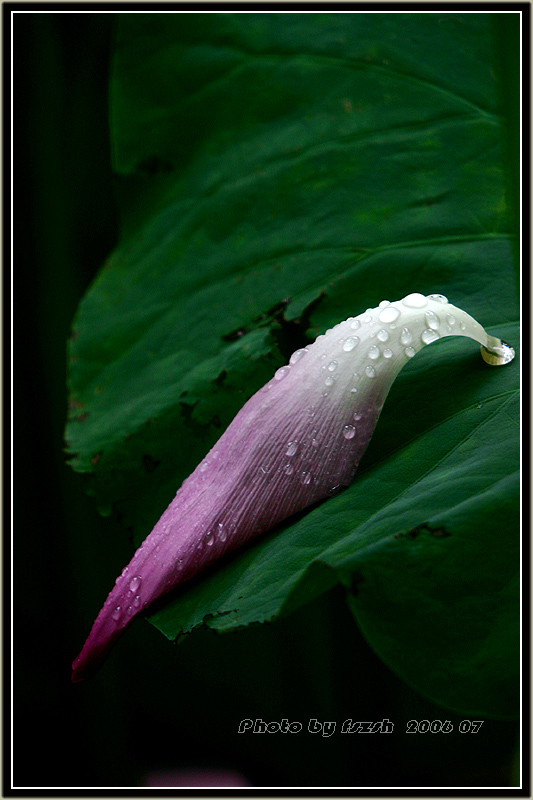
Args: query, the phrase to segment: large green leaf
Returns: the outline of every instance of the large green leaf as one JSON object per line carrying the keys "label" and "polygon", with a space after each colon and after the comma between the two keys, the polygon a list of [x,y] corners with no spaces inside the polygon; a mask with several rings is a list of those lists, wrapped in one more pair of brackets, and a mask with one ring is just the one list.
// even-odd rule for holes
{"label": "large green leaf", "polygon": [[[74,469],[83,473],[102,510],[120,513],[138,541],[145,537],[177,490],[244,403],[295,349],[340,319],[413,291],[442,293],[478,319],[492,333],[518,345],[517,310],[500,149],[501,126],[492,69],[489,16],[481,14],[229,14],[121,15],[112,83],[113,140],[123,227],[122,240],[82,302],[69,348],[71,412],[66,435]],[[517,685],[518,453],[518,364],[501,369],[487,367],[467,340],[445,340],[425,350],[404,369],[387,401],[372,442],[351,488],[279,528],[190,584],[150,618],[170,639],[203,623],[224,631],[287,613],[341,580],[356,618],[375,651],[407,681],[438,702],[463,712],[504,717],[515,714]]]}

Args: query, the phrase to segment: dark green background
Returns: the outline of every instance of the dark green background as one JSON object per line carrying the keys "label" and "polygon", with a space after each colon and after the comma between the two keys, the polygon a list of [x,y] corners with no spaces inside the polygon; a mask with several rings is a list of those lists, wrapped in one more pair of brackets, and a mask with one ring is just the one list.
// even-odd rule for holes
{"label": "dark green background", "polygon": [[[409,719],[451,719],[456,728],[461,719],[421,699],[381,663],[359,634],[339,588],[284,620],[225,635],[203,630],[176,648],[145,622],[134,625],[106,666],[106,674],[83,686],[70,686],[70,666],[92,621],[92,615],[115,578],[116,564],[129,561],[132,545],[112,518],[101,519],[83,491],[82,480],[63,465],[62,438],[66,414],[65,347],[76,305],[117,240],[107,114],[107,83],[115,20],[112,15],[26,15],[15,20],[15,346],[16,503],[15,570],[15,784],[25,786],[138,786],[155,769],[224,768],[240,771],[254,785],[391,786],[508,785],[517,735],[516,724],[485,720],[481,735],[409,736],[403,732]],[[238,736],[238,723],[243,717],[306,722],[311,717],[336,721],[338,728],[345,718],[377,720],[386,716],[396,723],[395,734],[387,737],[346,737],[337,733],[328,740],[302,733],[294,736]]]}

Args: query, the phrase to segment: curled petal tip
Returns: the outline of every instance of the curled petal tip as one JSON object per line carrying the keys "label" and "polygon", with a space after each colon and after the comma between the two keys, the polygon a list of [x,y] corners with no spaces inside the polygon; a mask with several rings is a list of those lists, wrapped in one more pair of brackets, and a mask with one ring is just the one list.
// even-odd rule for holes
{"label": "curled petal tip", "polygon": [[382,301],[379,306],[343,321],[318,337],[315,343],[292,353],[289,364],[278,369],[273,378],[246,403],[215,446],[184,483],[152,531],[119,577],[97,618],[82,651],[73,664],[72,681],[81,681],[97,669],[118,637],[134,618],[153,602],[204,569],[210,563],[297,512],[333,494],[350,483],[370,439],[390,387],[402,367],[423,347],[443,337],[458,335],[469,337],[480,343],[484,360],[493,365],[509,363],[515,355],[513,349],[490,335],[469,314],[450,304],[444,295],[412,293],[397,302]]}

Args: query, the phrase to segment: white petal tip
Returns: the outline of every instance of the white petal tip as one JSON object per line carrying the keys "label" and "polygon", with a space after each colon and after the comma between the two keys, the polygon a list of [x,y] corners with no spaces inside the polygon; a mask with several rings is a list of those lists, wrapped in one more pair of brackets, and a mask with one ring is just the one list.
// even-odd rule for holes
{"label": "white petal tip", "polygon": [[502,341],[499,346],[490,347],[490,349],[483,346],[481,348],[481,354],[484,361],[491,366],[501,366],[509,363],[514,359],[515,355],[514,349]]}

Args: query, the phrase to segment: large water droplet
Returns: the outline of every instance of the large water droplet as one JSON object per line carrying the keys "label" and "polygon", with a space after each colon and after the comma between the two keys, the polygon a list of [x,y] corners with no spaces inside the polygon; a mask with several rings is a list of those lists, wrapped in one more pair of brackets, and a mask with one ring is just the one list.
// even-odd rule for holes
{"label": "large water droplet", "polygon": [[303,472],[302,474],[301,481],[304,485],[309,485],[312,481],[312,474],[309,472]]}
{"label": "large water droplet", "polygon": [[334,360],[328,364],[328,370],[331,372],[335,371],[338,365],[338,362]]}
{"label": "large water droplet", "polygon": [[448,303],[448,298],[441,294],[433,294],[429,295],[429,299],[431,299],[439,303],[444,304]]}
{"label": "large water droplet", "polygon": [[428,301],[426,297],[419,293],[412,293],[403,298],[402,302],[406,307],[413,308],[422,308],[426,306]]}
{"label": "large water droplet", "polygon": [[352,350],[356,347],[360,340],[357,336],[352,336],[347,338],[343,345],[343,351],[348,352]]}
{"label": "large water droplet", "polygon": [[278,369],[275,374],[274,377],[276,381],[282,380],[288,373],[290,368],[287,366],[285,366]]}
{"label": "large water droplet", "polygon": [[389,337],[389,336],[388,332],[384,329],[382,329],[377,333],[377,337],[379,341],[384,342],[388,341]]}
{"label": "large water droplet", "polygon": [[393,354],[393,351],[389,348],[387,348],[383,350],[383,356],[387,359],[388,359],[392,358]]}
{"label": "large water droplet", "polygon": [[298,442],[294,441],[292,441],[288,443],[285,453],[288,456],[294,456],[298,450]]}
{"label": "large water droplet", "polygon": [[416,352],[414,348],[410,346],[409,346],[405,348],[405,351],[404,351],[408,358],[411,358],[415,356]]}
{"label": "large water droplet", "polygon": [[380,351],[378,347],[374,345],[373,345],[369,348],[368,353],[368,357],[374,360],[378,359],[380,355]]}
{"label": "large water droplet", "polygon": [[352,330],[356,330],[360,328],[361,324],[360,320],[356,319],[355,319],[351,322],[350,327]]}
{"label": "large water droplet", "polygon": [[400,310],[393,306],[389,306],[381,311],[378,318],[382,323],[392,323],[396,321],[400,315]]}
{"label": "large water droplet", "polygon": [[225,542],[227,538],[227,532],[223,525],[223,523],[218,523],[218,530],[217,537],[221,542]]}
{"label": "large water droplet", "polygon": [[438,330],[440,326],[440,321],[436,314],[433,311],[429,310],[425,312],[426,324],[430,329],[434,330]]}
{"label": "large water droplet", "polygon": [[135,592],[140,586],[143,579],[139,576],[134,576],[131,580],[129,584],[129,588],[131,592]]}
{"label": "large water droplet", "polygon": [[386,307],[390,305],[390,301],[386,300],[384,300],[379,303],[379,307],[382,308]]}
{"label": "large water droplet", "polygon": [[296,363],[301,360],[302,357],[308,352],[306,348],[296,350],[291,356],[290,359],[290,364],[292,365]]}
{"label": "large water droplet", "polygon": [[434,330],[426,329],[422,332],[421,337],[422,341],[426,344],[431,343],[440,338],[438,333]]}
{"label": "large water droplet", "polygon": [[369,365],[365,368],[365,374],[369,377],[375,377],[376,372],[373,366]]}
{"label": "large water droplet", "polygon": [[121,615],[121,607],[119,606],[118,605],[112,613],[112,618],[114,621],[118,621],[120,619]]}
{"label": "large water droplet", "polygon": [[349,440],[353,438],[354,438],[356,431],[355,427],[351,425],[345,425],[343,429],[343,435],[345,439]]}
{"label": "large water droplet", "polygon": [[400,343],[403,345],[408,345],[412,343],[413,339],[412,335],[410,331],[407,327],[403,327],[400,337]]}

